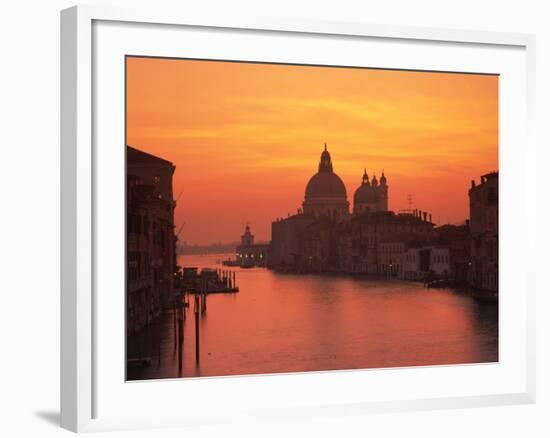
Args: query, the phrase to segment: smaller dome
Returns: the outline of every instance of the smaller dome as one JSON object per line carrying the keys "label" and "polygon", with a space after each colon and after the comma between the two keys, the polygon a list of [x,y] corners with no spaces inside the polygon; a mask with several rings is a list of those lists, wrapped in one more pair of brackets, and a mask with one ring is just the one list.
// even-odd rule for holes
{"label": "smaller dome", "polygon": [[354,193],[354,204],[365,203],[376,203],[378,200],[378,194],[371,186],[366,184],[362,184]]}

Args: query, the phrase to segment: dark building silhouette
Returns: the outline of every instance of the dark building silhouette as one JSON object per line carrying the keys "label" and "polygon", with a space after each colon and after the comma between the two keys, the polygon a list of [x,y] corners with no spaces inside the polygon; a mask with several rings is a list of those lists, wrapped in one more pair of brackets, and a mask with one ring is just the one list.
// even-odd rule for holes
{"label": "dark building silhouette", "polygon": [[272,233],[271,248],[268,260],[268,266],[273,268],[288,269],[294,269],[303,264],[305,231],[306,227],[314,223],[316,220],[315,216],[300,212],[285,219],[279,218],[272,223]]}
{"label": "dark building silhouette", "polygon": [[374,176],[370,181],[365,168],[361,184],[354,193],[353,215],[349,215],[349,206],[346,189],[340,177],[334,172],[332,158],[325,144],[320,160],[317,173],[307,183],[303,208],[295,214],[284,219],[280,218],[272,223],[272,240],[268,266],[273,268],[307,272],[340,272],[374,274],[380,275],[387,271],[402,275],[403,271],[403,261],[396,255],[395,263],[382,256],[380,250],[383,239],[398,238],[405,245],[412,241],[425,243],[433,240],[433,225],[427,213],[416,211],[410,214],[396,214],[388,210],[389,187],[383,171],[379,182]]}
{"label": "dark building silhouette", "polygon": [[174,209],[175,205],[172,192],[172,177],[175,167],[171,162],[127,146],[127,327],[128,334],[135,333],[155,319],[166,306],[173,293],[173,277],[176,270],[174,224]]}
{"label": "dark building silhouette", "polygon": [[435,230],[437,237],[437,244],[448,249],[450,258],[450,272],[455,282],[459,286],[466,286],[467,284],[470,261],[471,239],[469,221],[462,225],[454,225],[448,224],[440,226]]}
{"label": "dark building silhouette", "polygon": [[351,224],[352,272],[391,276],[403,278],[406,272],[405,261],[406,254],[409,249],[425,246],[432,243],[434,239],[434,224],[428,219],[427,215],[415,214],[396,214],[390,210],[380,212],[367,212],[354,217]]}
{"label": "dark building silhouette", "polygon": [[471,263],[469,275],[469,283],[473,288],[497,292],[498,288],[498,172],[492,172],[482,176],[478,185],[472,180],[471,187],[469,191],[470,207],[471,256]]}

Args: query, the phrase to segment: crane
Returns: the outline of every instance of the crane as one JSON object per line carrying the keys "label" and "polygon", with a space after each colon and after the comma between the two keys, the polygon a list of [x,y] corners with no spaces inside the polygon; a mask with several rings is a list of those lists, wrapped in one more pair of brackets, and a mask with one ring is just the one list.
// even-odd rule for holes
{"label": "crane", "polygon": [[183,222],[181,226],[179,228],[175,236],[175,237],[177,241],[178,237],[180,234],[185,225],[186,222]]}

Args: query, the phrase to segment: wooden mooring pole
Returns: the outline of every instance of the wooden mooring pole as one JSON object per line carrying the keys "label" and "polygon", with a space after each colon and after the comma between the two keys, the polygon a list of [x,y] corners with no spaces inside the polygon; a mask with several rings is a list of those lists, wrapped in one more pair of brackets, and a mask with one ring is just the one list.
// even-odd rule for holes
{"label": "wooden mooring pole", "polygon": [[200,349],[199,322],[199,295],[195,294],[194,308],[195,318],[195,350],[196,362],[197,366],[199,364],[200,354]]}
{"label": "wooden mooring pole", "polygon": [[160,369],[161,361],[161,320],[157,321],[157,344],[158,364],[157,364]]}
{"label": "wooden mooring pole", "polygon": [[173,308],[173,328],[174,346],[174,350],[178,349],[177,348],[177,304],[178,304],[174,299]]}
{"label": "wooden mooring pole", "polygon": [[178,367],[181,374],[183,362],[183,314],[184,310],[181,302],[179,302],[177,308],[178,333],[178,342],[179,346],[178,351]]}

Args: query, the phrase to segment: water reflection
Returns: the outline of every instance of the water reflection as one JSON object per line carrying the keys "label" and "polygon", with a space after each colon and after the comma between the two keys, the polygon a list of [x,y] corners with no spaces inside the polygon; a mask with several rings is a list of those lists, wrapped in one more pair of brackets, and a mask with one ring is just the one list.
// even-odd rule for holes
{"label": "water reflection", "polygon": [[[165,318],[128,342],[128,357],[151,357],[149,367],[128,369],[129,380],[141,379],[229,375],[446,364],[493,362],[498,360],[498,305],[481,303],[448,289],[424,289],[421,284],[397,281],[366,280],[342,276],[292,275],[275,273],[261,268],[247,269],[227,268],[236,270],[240,293],[208,296],[206,313],[200,318],[200,365],[195,364],[195,331],[193,314],[188,312],[184,330],[183,366],[180,373],[175,345],[173,315],[169,313]],[[223,255],[183,256],[178,263],[183,266],[218,267],[216,260],[228,257]]]}

